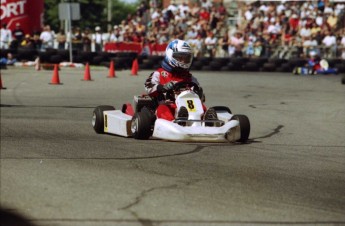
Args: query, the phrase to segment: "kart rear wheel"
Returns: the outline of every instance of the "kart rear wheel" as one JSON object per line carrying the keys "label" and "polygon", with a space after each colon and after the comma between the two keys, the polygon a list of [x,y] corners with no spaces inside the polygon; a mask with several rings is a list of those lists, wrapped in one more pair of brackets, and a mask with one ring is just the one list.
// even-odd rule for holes
{"label": "kart rear wheel", "polygon": [[152,137],[152,130],[153,120],[152,113],[148,109],[144,107],[140,112],[135,113],[132,119],[131,127],[132,135],[135,139],[146,140],[150,138],[151,135]]}
{"label": "kart rear wheel", "polygon": [[106,111],[111,110],[115,110],[115,108],[113,106],[103,105],[95,108],[93,112],[92,125],[97,134],[103,134],[104,132],[104,117],[103,112]]}
{"label": "kart rear wheel", "polygon": [[237,140],[237,142],[245,143],[248,139],[250,132],[250,122],[247,116],[245,115],[235,115],[230,119],[238,120],[240,125],[240,132],[241,134],[240,139]]}

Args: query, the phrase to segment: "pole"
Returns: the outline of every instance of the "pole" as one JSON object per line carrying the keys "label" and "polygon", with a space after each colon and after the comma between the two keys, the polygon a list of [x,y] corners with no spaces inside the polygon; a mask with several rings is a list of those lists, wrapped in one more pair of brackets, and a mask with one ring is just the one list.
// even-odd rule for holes
{"label": "pole", "polygon": [[108,0],[108,10],[107,17],[108,25],[107,27],[108,31],[112,29],[111,25],[112,15],[112,0]]}
{"label": "pole", "polygon": [[69,4],[68,15],[68,20],[69,36],[69,48],[70,62],[73,63],[72,47],[72,34],[73,36],[72,32],[71,19],[72,12],[71,14],[71,4]]}

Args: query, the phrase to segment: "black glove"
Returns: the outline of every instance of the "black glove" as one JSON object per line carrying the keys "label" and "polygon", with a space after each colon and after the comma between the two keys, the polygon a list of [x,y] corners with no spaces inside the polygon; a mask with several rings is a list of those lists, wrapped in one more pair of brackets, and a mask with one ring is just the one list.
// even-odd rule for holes
{"label": "black glove", "polygon": [[159,92],[166,92],[170,90],[174,89],[174,87],[176,82],[172,81],[170,82],[169,82],[163,85],[158,85],[157,90]]}

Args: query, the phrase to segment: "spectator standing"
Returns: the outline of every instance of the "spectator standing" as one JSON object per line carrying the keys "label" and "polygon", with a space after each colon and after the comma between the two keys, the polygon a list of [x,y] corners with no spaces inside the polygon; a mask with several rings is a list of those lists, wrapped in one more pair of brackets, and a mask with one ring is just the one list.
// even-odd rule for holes
{"label": "spectator standing", "polygon": [[318,53],[320,52],[316,50],[317,45],[318,45],[316,40],[314,35],[313,38],[308,36],[309,37],[305,37],[305,39],[302,44],[303,46],[303,52],[305,56],[307,56],[311,53],[309,52],[314,52]]}
{"label": "spectator standing", "polygon": [[67,41],[66,37],[66,33],[65,35],[64,29],[60,29],[56,36],[56,40],[58,43],[58,49],[65,49],[66,39]]}
{"label": "spectator standing", "polygon": [[95,32],[96,33],[92,34],[92,42],[94,43],[95,47],[95,51],[97,52],[101,52],[102,50],[102,39],[101,28],[98,26],[95,27]]}
{"label": "spectator standing", "polygon": [[247,21],[251,21],[252,20],[254,15],[253,16],[252,7],[251,5],[248,5],[247,8],[246,12],[245,10],[244,16]]}
{"label": "spectator standing", "polygon": [[221,16],[217,10],[217,8],[215,7],[211,7],[210,17],[209,24],[210,22],[210,27],[212,30],[218,28],[218,23],[222,22],[221,21]]}
{"label": "spectator standing", "polygon": [[82,39],[83,35],[81,31],[80,27],[76,27],[74,31],[72,42],[75,50],[82,51],[83,46]]}
{"label": "spectator standing", "polygon": [[289,24],[291,29],[293,30],[294,34],[297,33],[299,25],[299,21],[300,22],[297,14],[295,12],[289,20]]}
{"label": "spectator standing", "polygon": [[299,34],[302,38],[302,40],[306,39],[306,38],[311,36],[311,29],[307,27],[305,26],[307,25],[303,25],[299,32]]}
{"label": "spectator standing", "polygon": [[328,16],[327,20],[326,23],[327,21],[327,26],[328,26],[330,30],[335,30],[335,29],[337,25],[338,19],[334,12],[329,16]]}
{"label": "spectator standing", "polygon": [[187,33],[185,37],[187,41],[192,39],[196,39],[196,38],[198,34],[198,33],[194,27],[189,26],[188,30],[187,28]]}
{"label": "spectator standing", "polygon": [[92,37],[91,32],[89,28],[86,28],[84,32],[82,37],[83,47],[83,51],[86,52],[91,52]]}
{"label": "spectator standing", "polygon": [[201,8],[203,8],[207,11],[209,11],[212,6],[212,5],[211,1],[207,0],[201,0]]}
{"label": "spectator standing", "polygon": [[18,43],[21,43],[23,39],[25,34],[24,33],[24,32],[21,27],[20,23],[16,23],[16,27],[15,28],[12,32],[12,36],[16,39]]}
{"label": "spectator standing", "polygon": [[335,56],[336,46],[336,38],[332,32],[326,31],[324,39],[323,38],[322,42],[324,49],[324,57],[329,58],[331,58]]}
{"label": "spectator standing", "polygon": [[219,43],[218,43],[220,47],[220,53],[221,57],[228,57],[229,55],[228,49],[229,47],[229,41],[230,43],[228,32],[225,32],[223,36],[219,39]]}
{"label": "spectator standing", "polygon": [[2,27],[0,31],[0,49],[8,49],[9,47],[9,45],[12,40],[12,34],[11,30],[7,28],[7,24],[6,23],[2,25]]}
{"label": "spectator standing", "polygon": [[185,2],[182,3],[182,4],[178,6],[179,9],[182,17],[185,18],[189,15],[190,11],[190,9],[187,3]]}
{"label": "spectator standing", "polygon": [[315,35],[319,32],[321,32],[321,30],[320,26],[317,25],[316,22],[313,22],[311,26],[311,35]]}
{"label": "spectator standing", "polygon": [[49,25],[46,25],[44,28],[44,29],[40,36],[40,40],[42,41],[41,50],[42,51],[46,51],[47,48],[53,48],[54,46],[54,35],[52,31],[51,30]]}
{"label": "spectator standing", "polygon": [[261,41],[259,40],[257,40],[254,44],[254,57],[261,57],[263,53],[263,45]]}
{"label": "spectator standing", "polygon": [[201,25],[204,24],[208,24],[210,20],[210,14],[208,10],[206,10],[208,9],[204,7],[202,8],[201,9],[199,14],[199,18]]}
{"label": "spectator standing", "polygon": [[230,56],[241,57],[242,55],[242,47],[243,49],[244,40],[241,33],[240,32],[236,32],[236,34],[230,38],[229,55]]}
{"label": "spectator standing", "polygon": [[217,44],[217,39],[212,31],[209,31],[205,40],[205,43],[206,51],[209,55],[212,58],[216,56]]}
{"label": "spectator standing", "polygon": [[323,21],[324,21],[322,13],[319,11],[315,19],[315,23],[320,27],[323,26]]}
{"label": "spectator standing", "polygon": [[101,47],[102,45],[101,49],[103,50],[103,45],[108,42],[110,41],[111,29],[106,32],[103,32],[102,34],[102,38]]}
{"label": "spectator standing", "polygon": [[221,16],[223,20],[227,15],[228,13],[222,1],[219,3],[219,7],[218,5],[217,9],[218,12]]}
{"label": "spectator standing", "polygon": [[123,42],[123,36],[120,31],[121,28],[119,26],[115,25],[114,27],[114,31],[113,32],[110,36],[110,42]]}

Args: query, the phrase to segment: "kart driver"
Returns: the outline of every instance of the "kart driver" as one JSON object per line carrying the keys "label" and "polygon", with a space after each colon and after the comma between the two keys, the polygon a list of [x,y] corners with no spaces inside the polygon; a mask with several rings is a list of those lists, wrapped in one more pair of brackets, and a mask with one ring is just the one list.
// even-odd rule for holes
{"label": "kart driver", "polygon": [[[171,121],[175,119],[176,109],[177,107],[174,101],[173,102],[174,97],[170,97],[166,95],[168,91],[173,90],[176,82],[194,82],[199,86],[197,79],[189,72],[193,58],[193,52],[191,46],[185,41],[176,39],[169,43],[166,49],[165,55],[160,68],[153,72],[147,79],[145,83],[145,89],[150,96],[158,101],[158,106],[156,110],[156,117]],[[204,120],[214,120],[218,119],[215,111],[213,108],[209,108],[204,115]],[[185,120],[188,119],[188,111],[186,107],[182,106],[178,111],[176,118]],[[203,97],[201,86],[199,94],[201,98]],[[206,108],[203,104],[204,112]]]}

